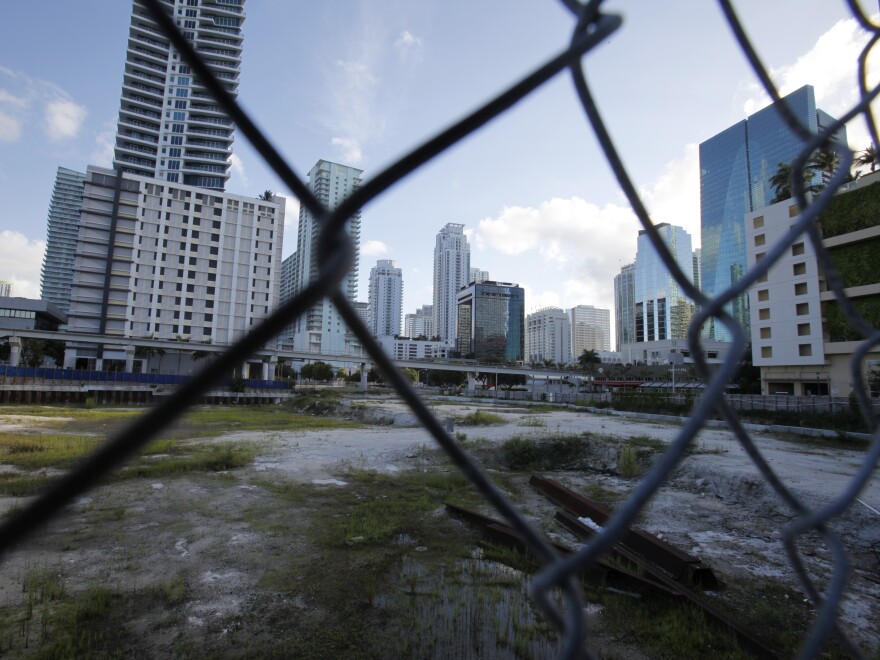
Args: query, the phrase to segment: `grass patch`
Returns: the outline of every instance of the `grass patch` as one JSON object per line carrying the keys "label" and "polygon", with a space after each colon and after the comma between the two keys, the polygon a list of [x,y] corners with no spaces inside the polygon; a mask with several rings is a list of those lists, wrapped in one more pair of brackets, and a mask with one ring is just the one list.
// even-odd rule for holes
{"label": "grass patch", "polygon": [[500,415],[493,413],[478,410],[455,419],[455,422],[464,426],[484,426],[504,424],[506,420]]}
{"label": "grass patch", "polygon": [[633,478],[638,476],[641,472],[635,450],[632,445],[627,444],[622,447],[619,455],[618,464],[618,468],[621,475],[625,478]]}
{"label": "grass patch", "polygon": [[504,442],[501,446],[501,453],[507,468],[514,470],[539,470],[568,469],[578,466],[583,460],[588,440],[588,435],[565,435],[561,434],[542,436],[514,436]]}
{"label": "grass patch", "polygon": [[546,422],[543,418],[536,415],[528,415],[520,420],[517,425],[521,427],[534,428],[541,428],[546,427]]}

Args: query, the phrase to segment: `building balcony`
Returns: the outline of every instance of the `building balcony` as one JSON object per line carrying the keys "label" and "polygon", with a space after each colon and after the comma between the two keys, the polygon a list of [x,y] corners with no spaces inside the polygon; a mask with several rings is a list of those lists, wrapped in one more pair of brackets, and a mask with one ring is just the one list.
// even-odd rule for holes
{"label": "building balcony", "polygon": [[189,122],[191,124],[211,124],[232,127],[232,122],[228,119],[220,117],[213,117],[198,115],[190,115]]}
{"label": "building balcony", "polygon": [[155,147],[151,149],[146,147],[142,147],[137,145],[124,142],[117,144],[117,149],[129,152],[140,153],[148,155],[154,158],[157,157],[157,150]]}
{"label": "building balcony", "polygon": [[162,102],[142,96],[133,93],[124,96],[126,101],[152,107],[162,108]]}
{"label": "building balcony", "polygon": [[206,172],[216,174],[226,174],[227,166],[219,166],[201,165],[185,162],[180,170],[188,171]]}
{"label": "building balcony", "polygon": [[127,69],[124,73],[124,78],[133,77],[151,81],[159,84],[164,85],[165,83],[165,77],[156,76],[142,71]]}
{"label": "building balcony", "polygon": [[161,119],[161,114],[157,112],[150,111],[141,109],[136,107],[128,106],[122,106],[120,110],[121,113],[133,114],[150,118],[160,122]]}
{"label": "building balcony", "polygon": [[138,141],[141,142],[145,142],[151,144],[158,144],[158,139],[155,137],[133,131],[127,131],[120,136],[126,140]]}
{"label": "building balcony", "polygon": [[135,82],[124,81],[123,86],[124,91],[127,88],[143,93],[153,95],[160,98],[160,99],[164,97],[164,92],[162,89]]}
{"label": "building balcony", "polygon": [[145,68],[156,71],[160,71],[164,73],[167,71],[167,67],[158,65],[138,58],[128,58],[128,64],[139,67]]}
{"label": "building balcony", "polygon": [[167,62],[167,51],[164,53],[157,52],[149,49],[129,45],[127,49],[129,53],[137,53],[141,56],[150,58],[157,62]]}
{"label": "building balcony", "polygon": [[121,125],[134,126],[145,130],[149,130],[158,133],[161,128],[157,125],[144,122],[128,117],[120,117],[119,122]]}
{"label": "building balcony", "polygon": [[227,143],[216,141],[210,141],[190,139],[187,143],[187,147],[192,147],[207,150],[213,150],[221,152],[224,154],[224,159],[226,159],[231,151],[231,146]]}
{"label": "building balcony", "polygon": [[229,160],[227,155],[208,153],[203,153],[187,151],[184,157],[187,160],[195,159],[196,160],[206,160],[226,162]]}

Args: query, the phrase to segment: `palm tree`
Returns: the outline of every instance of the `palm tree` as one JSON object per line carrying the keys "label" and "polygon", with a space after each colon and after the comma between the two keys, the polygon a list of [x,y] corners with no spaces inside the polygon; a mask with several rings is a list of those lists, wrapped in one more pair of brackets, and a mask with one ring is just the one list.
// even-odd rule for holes
{"label": "palm tree", "polygon": [[873,143],[870,143],[866,149],[858,153],[854,164],[858,166],[870,166],[870,171],[874,172],[877,165],[880,161],[880,154]]}
{"label": "palm tree", "polygon": [[776,172],[769,178],[769,185],[774,188],[775,195],[771,202],[776,203],[791,198],[792,194],[791,189],[791,165],[788,163],[779,163]]}
{"label": "palm tree", "polygon": [[595,349],[584,349],[582,353],[578,358],[578,362],[582,369],[586,371],[593,365],[601,363],[601,359]]}
{"label": "palm tree", "polygon": [[817,192],[827,184],[840,164],[840,155],[831,147],[826,145],[813,152],[807,164],[807,169],[815,173],[820,174],[822,179],[821,186],[812,186],[811,192]]}
{"label": "palm tree", "polygon": [[275,194],[272,190],[268,189],[261,194],[258,198],[264,201],[272,201]]}

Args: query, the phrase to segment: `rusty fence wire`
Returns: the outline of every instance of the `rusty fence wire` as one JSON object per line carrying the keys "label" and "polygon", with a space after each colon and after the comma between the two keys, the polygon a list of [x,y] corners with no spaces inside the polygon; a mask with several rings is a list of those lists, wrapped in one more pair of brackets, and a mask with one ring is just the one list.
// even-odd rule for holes
{"label": "rusty fence wire", "polygon": [[[870,104],[880,90],[867,84],[867,56],[880,37],[880,25],[874,25],[856,0],[846,0],[850,10],[870,38],[859,58],[859,102],[819,135],[812,134],[785,106],[738,18],[730,0],[717,0],[737,43],[793,133],[803,142],[803,149],[792,164],[792,171],[801,171],[816,148],[831,145],[841,162],[821,194],[808,198],[800,176],[793,179],[792,192],[801,212],[796,224],[742,279],[713,299],[704,295],[681,269],[660,236],[627,173],[595,103],[583,65],[584,56],[623,25],[621,16],[601,11],[602,0],[560,0],[571,13],[574,26],[568,46],[474,112],[439,133],[366,182],[334,210],[325,208],[212,74],[174,24],[161,0],[144,0],[149,11],[231,119],[296,197],[320,222],[319,277],[176,391],[174,396],[146,412],[46,492],[5,521],[0,529],[0,553],[6,552],[157,436],[213,385],[323,297],[330,298],[374,362],[457,467],[522,537],[543,568],[530,584],[530,594],[562,636],[561,658],[592,657],[583,612],[583,600],[576,576],[612,547],[673,471],[710,415],[721,414],[764,479],[792,511],[793,520],[779,529],[790,564],[818,612],[800,651],[800,657],[816,657],[832,633],[852,656],[861,658],[861,652],[839,629],[836,614],[848,579],[849,559],[841,538],[827,524],[852,506],[880,459],[880,434],[860,368],[868,352],[880,342],[880,333],[858,314],[821,241],[816,219],[848,175],[853,154],[828,138],[843,125],[855,119],[866,121],[874,145],[880,142]],[[707,388],[671,444],[608,523],[603,532],[572,556],[562,559],[540,532],[534,528],[441,424],[379,346],[339,286],[352,265],[355,251],[344,224],[354,213],[440,153],[502,114],[551,78],[568,70],[586,116],[622,189],[659,255],[683,291],[696,302],[699,310],[688,330],[688,343]],[[842,493],[819,509],[810,509],[784,485],[755,444],[724,396],[725,388],[734,377],[748,341],[740,324],[724,309],[727,304],[744,293],[804,234],[811,240],[829,287],[852,327],[864,337],[850,362],[855,396],[872,439],[859,468]],[[831,574],[822,586],[807,571],[795,546],[800,536],[814,532],[822,538],[832,556]],[[727,328],[732,338],[732,349],[721,367],[711,373],[701,350],[700,329],[711,319]],[[561,606],[550,595],[555,588],[562,593]]]}

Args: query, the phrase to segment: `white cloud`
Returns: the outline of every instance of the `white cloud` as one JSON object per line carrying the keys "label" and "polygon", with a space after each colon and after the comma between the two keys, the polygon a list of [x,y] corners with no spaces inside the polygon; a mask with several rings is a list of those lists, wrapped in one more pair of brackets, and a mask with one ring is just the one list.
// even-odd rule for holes
{"label": "white cloud", "polygon": [[693,245],[698,246],[701,242],[700,180],[699,171],[699,149],[696,143],[685,145],[683,156],[666,164],[663,171],[656,181],[639,191],[654,224],[663,222],[684,227],[691,234]]}
{"label": "white cloud", "polygon": [[40,293],[40,283],[42,262],[45,250],[45,242],[37,240],[32,241],[19,232],[6,230],[0,233],[0,280],[11,282],[13,286],[13,295],[19,297],[38,298]]}
{"label": "white cloud", "polygon": [[0,81],[6,86],[0,89],[0,140],[11,141],[19,138],[28,124],[34,119],[42,117],[42,128],[47,138],[54,143],[69,140],[78,136],[88,114],[86,108],[75,101],[64,89],[52,82],[30,77],[25,73],[0,66]]}
{"label": "white cloud", "polygon": [[414,63],[420,60],[421,56],[422,39],[415,36],[407,30],[404,30],[394,42],[394,47],[401,61],[405,63]]}
{"label": "white cloud", "polygon": [[245,170],[243,160],[236,154],[234,152],[231,156],[230,161],[232,173],[239,178],[244,186],[248,186],[248,179]]}
{"label": "white cloud", "polygon": [[[858,101],[857,66],[858,57],[870,36],[862,30],[855,19],[846,19],[838,22],[818,38],[814,46],[794,62],[771,70],[770,75],[783,96],[807,84],[814,85],[817,106],[836,117],[841,116]],[[757,83],[751,82],[742,86],[743,107],[746,114],[751,114],[769,104],[769,97]],[[869,139],[862,120],[847,125],[849,143],[858,150],[869,143]],[[868,86],[876,85],[880,66],[880,54],[875,47],[868,59]],[[871,18],[876,22],[878,14]]]}
{"label": "white cloud", "polygon": [[292,195],[284,196],[285,202],[285,218],[284,222],[285,228],[290,227],[298,227],[298,221],[300,209],[300,203],[298,199]]}
{"label": "white cloud", "polygon": [[[622,264],[634,259],[638,224],[634,214],[628,209],[611,203],[601,208],[578,197],[567,199],[554,198],[536,208],[506,207],[497,218],[483,218],[478,224],[475,234],[475,243],[487,250],[496,250],[508,255],[526,255],[531,252],[543,262],[535,277],[528,282],[521,277],[520,284],[535,290],[546,285],[537,283],[536,278],[549,277],[556,281],[575,280],[581,282],[577,300],[567,296],[563,299],[552,298],[547,294],[539,294],[537,299],[557,306],[579,304],[594,304],[608,307],[611,303],[611,280]],[[533,301],[527,299],[528,308],[534,307]]]}
{"label": "white cloud", "polygon": [[528,283],[520,282],[520,286],[524,289],[524,297],[526,305],[526,314],[532,313],[540,309],[548,307],[562,307],[561,296],[556,291],[550,291],[536,292]]}
{"label": "white cloud", "polygon": [[100,166],[111,167],[114,155],[115,140],[116,132],[116,122],[111,120],[104,123],[102,130],[95,135],[95,145],[90,162]]}
{"label": "white cloud", "polygon": [[71,139],[77,136],[88,113],[85,107],[78,104],[68,98],[56,98],[47,102],[44,111],[44,130],[48,139],[53,142],[57,142]]}
{"label": "white cloud", "polygon": [[332,146],[336,148],[341,160],[346,164],[355,166],[363,163],[363,152],[358,140],[354,138],[350,138],[332,137],[331,142]]}
{"label": "white cloud", "polygon": [[387,244],[378,240],[367,240],[360,245],[360,252],[361,256],[370,257],[380,257],[389,254],[390,250]]}
{"label": "white cloud", "polygon": [[21,136],[22,126],[21,122],[13,116],[0,112],[0,141],[7,142],[14,142]]}
{"label": "white cloud", "polygon": [[0,89],[0,104],[5,104],[24,109],[28,107],[28,102],[26,98],[16,96],[4,89]]}

